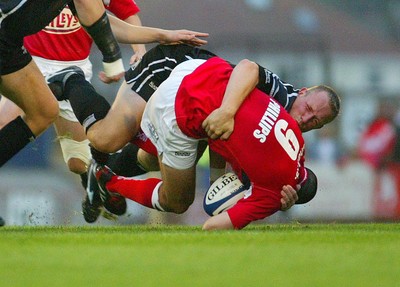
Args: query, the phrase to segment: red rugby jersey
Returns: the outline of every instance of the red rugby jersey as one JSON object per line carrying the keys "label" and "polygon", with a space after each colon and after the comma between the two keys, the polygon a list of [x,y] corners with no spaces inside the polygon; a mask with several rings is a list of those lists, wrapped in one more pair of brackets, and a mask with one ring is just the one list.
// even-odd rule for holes
{"label": "red rugby jersey", "polygon": [[[289,184],[294,187],[299,183],[303,181],[306,175],[304,167],[304,141],[297,123],[276,101],[256,88],[248,96],[239,109],[235,117],[235,124],[233,132],[228,141],[216,140],[209,140],[210,148],[223,156],[232,166],[239,177],[242,171],[246,173],[252,184],[252,191],[251,195],[241,200],[232,208],[228,212],[234,226],[239,229],[244,227],[252,221],[262,219],[280,210],[281,189],[284,185]],[[178,125],[186,135],[196,138],[205,138],[206,134],[201,125],[204,120],[212,111],[220,106],[231,73],[233,69],[226,61],[217,57],[208,60],[189,75],[185,77],[178,91],[175,106]]]}
{"label": "red rugby jersey", "polygon": [[392,153],[396,143],[396,133],[395,128],[392,122],[388,119],[381,117],[374,119],[363,133],[361,134],[358,147],[358,151],[361,158],[366,161],[369,165],[375,169],[379,169],[384,162]]}
{"label": "red rugby jersey", "polygon": [[[47,59],[61,61],[77,61],[86,59],[89,55],[93,41],[91,38],[81,26],[77,18],[72,13],[68,7],[65,7],[59,15],[43,29],[37,33],[24,38],[24,45],[31,55],[41,57]],[[104,0],[105,8],[123,21],[130,16],[134,15],[140,11],[139,8],[133,0]]]}

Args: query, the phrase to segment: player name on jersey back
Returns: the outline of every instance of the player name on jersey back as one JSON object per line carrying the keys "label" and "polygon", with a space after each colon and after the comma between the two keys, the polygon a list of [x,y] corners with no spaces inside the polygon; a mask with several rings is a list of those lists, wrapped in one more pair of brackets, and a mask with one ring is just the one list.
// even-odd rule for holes
{"label": "player name on jersey back", "polygon": [[253,135],[262,143],[264,143],[272,128],[275,124],[280,112],[281,106],[277,103],[272,100],[271,100],[267,108],[258,125],[261,128],[259,129],[254,130]]}

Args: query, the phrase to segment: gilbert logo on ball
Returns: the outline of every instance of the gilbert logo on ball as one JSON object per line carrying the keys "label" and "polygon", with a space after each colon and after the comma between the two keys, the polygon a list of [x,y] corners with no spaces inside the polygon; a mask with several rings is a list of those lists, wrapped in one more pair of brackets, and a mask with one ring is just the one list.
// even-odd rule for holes
{"label": "gilbert logo on ball", "polygon": [[211,216],[216,215],[228,209],[234,205],[244,196],[245,190],[244,186],[237,176],[233,173],[230,172],[223,175],[216,180],[210,187],[206,193],[203,202],[203,207],[206,213]]}

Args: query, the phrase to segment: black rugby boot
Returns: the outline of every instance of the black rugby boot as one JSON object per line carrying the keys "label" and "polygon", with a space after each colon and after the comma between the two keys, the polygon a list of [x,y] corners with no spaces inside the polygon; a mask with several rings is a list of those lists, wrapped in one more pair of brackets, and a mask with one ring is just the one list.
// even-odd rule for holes
{"label": "black rugby boot", "polygon": [[96,163],[96,166],[94,167],[95,173],[100,191],[100,197],[103,203],[103,206],[110,212],[116,215],[122,215],[126,213],[127,208],[127,204],[125,198],[119,194],[114,192],[110,192],[106,187],[106,183],[110,181],[112,177],[116,175],[113,171],[106,166],[102,166]]}
{"label": "black rugby boot", "polygon": [[88,168],[86,188],[85,187],[86,192],[86,196],[82,202],[82,211],[85,221],[89,223],[93,223],[97,220],[101,213],[103,205],[100,196],[100,191],[94,171],[95,164],[91,163]]}

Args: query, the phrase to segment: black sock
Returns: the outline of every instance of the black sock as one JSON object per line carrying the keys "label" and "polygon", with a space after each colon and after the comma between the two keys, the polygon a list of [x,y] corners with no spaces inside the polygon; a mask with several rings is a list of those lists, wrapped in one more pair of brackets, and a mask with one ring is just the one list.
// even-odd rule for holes
{"label": "black sock", "polygon": [[138,165],[137,158],[138,147],[133,144],[127,144],[120,152],[112,154],[109,158],[107,162],[107,166],[109,166],[116,174],[124,176],[129,177],[135,176],[143,174],[147,172]]}
{"label": "black sock", "polygon": [[20,116],[15,119],[9,123],[0,130],[0,166],[2,166],[10,159],[27,145],[27,144],[35,139],[35,136],[30,129],[23,120]]}
{"label": "black sock", "polygon": [[85,173],[80,174],[81,179],[81,183],[85,190],[86,190],[87,186],[88,175],[86,171]]}
{"label": "black sock", "polygon": [[98,164],[105,165],[107,164],[109,157],[109,155],[110,154],[99,151],[96,149],[90,144],[89,144],[92,157]]}
{"label": "black sock", "polygon": [[58,82],[52,82],[54,83],[49,83],[48,85],[50,89],[54,95],[57,99],[59,101],[67,100],[66,99],[64,96],[62,87],[62,83]]}
{"label": "black sock", "polygon": [[86,130],[92,125],[99,120],[103,119],[107,114],[110,109],[110,105],[104,97],[97,93],[92,84],[85,80],[83,76],[77,75],[72,75],[67,81],[64,88],[64,93],[65,97],[69,99],[71,105],[75,115],[79,121]]}

